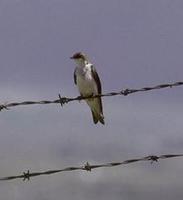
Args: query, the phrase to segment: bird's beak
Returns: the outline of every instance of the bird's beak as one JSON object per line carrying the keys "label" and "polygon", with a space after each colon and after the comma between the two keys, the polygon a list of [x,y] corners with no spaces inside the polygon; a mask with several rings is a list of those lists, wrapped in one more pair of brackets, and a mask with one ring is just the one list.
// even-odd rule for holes
{"label": "bird's beak", "polygon": [[70,57],[70,59],[75,59],[72,57],[74,56]]}

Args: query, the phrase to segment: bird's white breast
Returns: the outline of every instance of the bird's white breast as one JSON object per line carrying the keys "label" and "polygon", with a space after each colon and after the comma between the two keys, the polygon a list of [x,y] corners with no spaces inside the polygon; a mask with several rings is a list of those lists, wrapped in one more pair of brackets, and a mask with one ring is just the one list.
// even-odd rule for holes
{"label": "bird's white breast", "polygon": [[86,66],[82,68],[78,67],[76,69],[76,74],[77,84],[79,91],[82,95],[87,96],[94,94],[98,94],[97,86],[95,81],[92,76],[91,70],[91,66]]}

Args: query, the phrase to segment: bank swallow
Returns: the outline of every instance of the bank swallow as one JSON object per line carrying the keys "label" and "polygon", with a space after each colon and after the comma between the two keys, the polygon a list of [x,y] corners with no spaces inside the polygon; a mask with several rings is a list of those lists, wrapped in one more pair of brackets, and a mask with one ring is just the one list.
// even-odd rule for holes
{"label": "bank swallow", "polygon": [[[93,65],[89,62],[87,56],[84,54],[80,52],[76,53],[70,58],[73,59],[75,61],[76,65],[76,67],[74,73],[74,83],[77,85],[81,96],[86,97],[88,97],[100,94],[102,93],[102,89],[100,79],[96,70]],[[104,120],[102,103],[102,99],[99,97],[100,98],[96,98],[86,99],[86,101],[91,110],[93,119],[93,121],[95,124],[99,122],[103,124],[105,123]]]}

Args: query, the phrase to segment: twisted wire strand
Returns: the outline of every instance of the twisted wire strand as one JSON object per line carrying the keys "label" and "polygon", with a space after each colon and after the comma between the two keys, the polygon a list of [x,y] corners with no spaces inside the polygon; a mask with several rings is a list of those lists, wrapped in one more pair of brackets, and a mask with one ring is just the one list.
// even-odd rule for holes
{"label": "twisted wire strand", "polygon": [[121,91],[117,92],[111,92],[103,94],[92,96],[85,97],[81,96],[76,97],[72,98],[66,97],[62,97],[59,93],[59,99],[53,100],[52,101],[48,100],[34,101],[30,101],[16,102],[5,104],[0,104],[0,111],[5,109],[8,110],[9,110],[10,107],[13,107],[23,105],[45,104],[61,104],[61,106],[62,106],[67,103],[74,101],[75,101],[94,98],[103,97],[116,96],[121,95],[126,96],[133,93],[150,91],[151,90],[156,90],[166,88],[170,88],[183,85],[183,82],[179,81],[181,82],[177,82],[168,84],[162,84],[151,87],[145,87],[138,89],[122,89]]}
{"label": "twisted wire strand", "polygon": [[94,169],[101,168],[109,167],[113,167],[121,165],[124,165],[141,161],[151,161],[151,165],[154,162],[158,162],[159,159],[164,159],[176,157],[182,157],[183,155],[183,154],[168,154],[164,155],[159,155],[161,156],[152,155],[140,158],[135,159],[131,159],[120,162],[112,162],[103,164],[93,165],[89,164],[89,162],[85,162],[87,163],[83,166],[77,167],[69,167],[61,169],[55,170],[49,170],[41,172],[32,172],[32,173],[28,170],[22,174],[21,175],[4,177],[0,178],[0,181],[3,181],[17,179],[23,179],[23,181],[28,180],[33,177],[45,175],[49,175],[63,172],[70,171],[82,170],[86,171],[90,171]]}

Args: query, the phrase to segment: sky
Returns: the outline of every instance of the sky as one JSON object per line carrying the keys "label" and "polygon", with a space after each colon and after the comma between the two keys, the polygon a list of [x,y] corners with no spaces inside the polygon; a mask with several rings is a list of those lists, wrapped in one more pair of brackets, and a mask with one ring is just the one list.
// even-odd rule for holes
{"label": "sky", "polygon": [[[79,95],[73,80],[73,75],[75,64],[69,59],[76,51],[81,51],[87,54],[91,62],[95,65],[102,83],[103,92],[118,91],[125,88],[138,88],[182,81],[183,67],[183,36],[183,0],[115,0],[111,1],[99,0],[0,0],[0,103],[6,103],[29,100],[57,100],[59,92],[62,96],[74,97]],[[126,96],[107,97],[103,99],[105,126],[100,124],[94,125],[90,111],[85,102],[71,102],[63,107],[59,105],[40,105],[13,107],[9,110],[0,112],[0,177],[22,174],[25,170],[36,171],[60,169],[71,166],[80,166],[86,163],[96,164],[142,157],[147,155],[176,154],[183,153],[183,127],[182,118],[183,110],[182,103],[183,97],[182,86],[169,89],[165,89],[133,94]],[[179,200],[183,198],[182,186],[183,182],[183,158],[172,158],[155,163],[141,162],[118,167],[97,169],[90,172],[75,171],[46,176],[36,177],[27,182],[16,180],[0,182],[0,197],[4,200],[54,200],[58,199],[81,200],[96,200],[125,199],[134,200],[153,199]]]}

